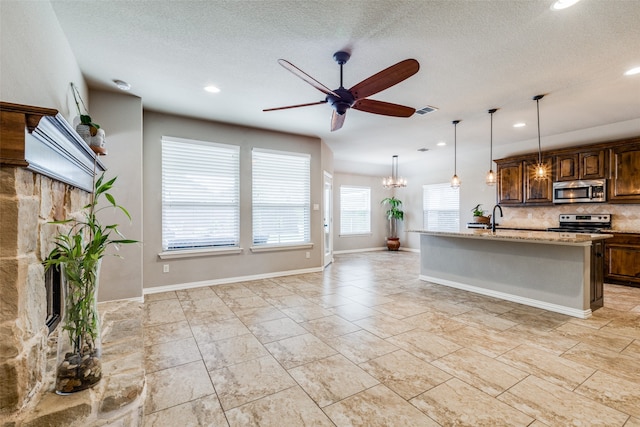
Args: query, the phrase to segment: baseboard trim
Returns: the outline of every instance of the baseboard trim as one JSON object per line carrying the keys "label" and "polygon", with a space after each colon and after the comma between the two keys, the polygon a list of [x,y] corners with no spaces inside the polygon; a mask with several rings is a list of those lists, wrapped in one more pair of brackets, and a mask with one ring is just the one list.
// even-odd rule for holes
{"label": "baseboard trim", "polygon": [[207,286],[212,286],[235,283],[247,281],[266,279],[278,277],[319,272],[323,272],[323,267],[313,267],[315,268],[302,269],[259,274],[255,275],[241,276],[220,279],[191,282],[162,286],[158,286],[146,288],[143,289],[143,295],[182,290],[190,289]]}
{"label": "baseboard trim", "polygon": [[592,314],[591,309],[583,310],[573,308],[515,295],[474,286],[444,279],[423,275],[419,275],[419,279],[425,281],[455,288],[480,294],[522,304],[575,317],[584,319],[589,318]]}
{"label": "baseboard trim", "polygon": [[387,250],[387,247],[375,247],[371,248],[364,248],[348,250],[334,251],[333,253],[337,255],[343,254],[356,253],[366,252],[379,251]]}

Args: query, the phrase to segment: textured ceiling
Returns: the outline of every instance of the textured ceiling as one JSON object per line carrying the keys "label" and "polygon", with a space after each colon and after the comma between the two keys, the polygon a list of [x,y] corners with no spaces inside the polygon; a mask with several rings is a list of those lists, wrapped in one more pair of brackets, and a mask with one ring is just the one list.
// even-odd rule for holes
{"label": "textured ceiling", "polygon": [[[549,94],[540,102],[543,149],[579,142],[591,142],[640,134],[640,75],[625,78],[622,72],[640,63],[640,0],[585,0],[564,11],[550,11],[552,0],[414,1],[50,1],[90,87],[115,91],[112,79],[123,79],[132,85],[131,93],[142,98],[144,108],[194,117],[321,137],[333,150],[337,170],[381,174],[388,170],[392,154],[400,154],[400,166],[416,169],[430,162],[448,161],[452,157],[453,119],[463,120],[458,127],[458,156],[465,158],[489,144],[489,108],[501,108],[494,116],[494,151],[510,152],[528,143],[533,151],[537,144],[534,94]],[[346,88],[405,58],[416,58],[421,67],[417,75],[370,98],[419,108],[429,105],[440,108],[437,112],[405,118],[392,118],[349,110],[343,129],[329,133],[331,107],[324,105],[270,112],[261,109],[323,100],[324,95],[279,66],[276,59],[285,58],[333,90],[339,86],[339,66],[331,59],[334,52],[347,49],[353,54],[343,70]],[[211,83],[221,88],[220,94],[208,94],[201,89]],[[511,125],[522,120],[529,126],[516,130]],[[446,148],[435,147],[440,140],[450,143]],[[431,151],[420,153],[415,150],[425,147]]]}

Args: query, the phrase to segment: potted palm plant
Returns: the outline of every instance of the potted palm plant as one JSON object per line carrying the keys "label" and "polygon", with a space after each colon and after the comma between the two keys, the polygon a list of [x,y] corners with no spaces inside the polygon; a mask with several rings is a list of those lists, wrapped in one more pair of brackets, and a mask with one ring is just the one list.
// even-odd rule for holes
{"label": "potted palm plant", "polygon": [[387,246],[389,251],[397,251],[400,246],[400,240],[397,234],[397,222],[404,220],[404,212],[401,208],[403,202],[394,197],[387,197],[381,201],[381,205],[388,205],[389,209],[384,213],[389,221],[389,234],[387,238]]}
{"label": "potted palm plant", "polygon": [[[130,214],[125,208],[117,204],[114,198],[109,192],[117,178],[104,182],[104,173],[94,184],[94,190],[89,204],[84,206],[80,217],[52,222],[62,225],[66,231],[55,236],[55,246],[44,262],[45,268],[55,267],[61,269],[63,278],[64,312],[58,339],[58,357],[56,367],[56,376],[55,391],[59,394],[67,394],[86,389],[98,383],[102,375],[100,356],[100,330],[99,319],[96,305],[100,264],[108,246],[137,242],[126,238],[117,230],[117,224],[102,225],[96,216],[99,211],[111,207],[118,209],[131,221]],[[109,202],[105,207],[97,207],[102,196]],[[112,233],[116,234],[117,238],[112,237]]]}

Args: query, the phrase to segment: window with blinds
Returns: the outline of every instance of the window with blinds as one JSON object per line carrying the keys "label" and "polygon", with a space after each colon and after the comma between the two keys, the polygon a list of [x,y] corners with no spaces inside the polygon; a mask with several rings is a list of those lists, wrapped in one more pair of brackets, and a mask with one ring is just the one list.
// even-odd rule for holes
{"label": "window with blinds", "polygon": [[310,155],[253,148],[252,156],[253,244],[258,245],[310,243]]}
{"label": "window with blinds", "polygon": [[459,189],[451,187],[450,183],[423,185],[423,222],[425,230],[434,231],[459,231]]}
{"label": "window with blinds", "polygon": [[239,184],[240,178],[239,147],[229,145],[167,137],[162,137],[162,240],[163,250],[199,249],[220,247],[239,246]]}
{"label": "window with blinds", "polygon": [[358,235],[371,233],[371,203],[370,199],[371,191],[369,187],[340,186],[340,235]]}

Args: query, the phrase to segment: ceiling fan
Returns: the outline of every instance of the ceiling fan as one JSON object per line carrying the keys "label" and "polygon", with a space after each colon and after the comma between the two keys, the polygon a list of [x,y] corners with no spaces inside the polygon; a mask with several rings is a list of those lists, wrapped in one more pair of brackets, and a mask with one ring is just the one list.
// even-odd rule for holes
{"label": "ceiling fan", "polygon": [[351,108],[370,113],[398,117],[409,117],[415,112],[414,108],[396,104],[374,100],[366,98],[399,83],[417,73],[419,69],[419,63],[414,59],[406,59],[379,72],[362,81],[349,89],[343,88],[343,65],[350,59],[350,53],[341,50],[333,55],[334,60],[340,65],[340,88],[331,90],[303,71],[288,61],[280,58],[277,62],[286,69],[327,96],[323,101],[266,109],[262,111],[273,111],[329,103],[333,109],[331,121],[331,132],[342,128],[345,118],[346,111]]}

